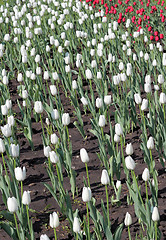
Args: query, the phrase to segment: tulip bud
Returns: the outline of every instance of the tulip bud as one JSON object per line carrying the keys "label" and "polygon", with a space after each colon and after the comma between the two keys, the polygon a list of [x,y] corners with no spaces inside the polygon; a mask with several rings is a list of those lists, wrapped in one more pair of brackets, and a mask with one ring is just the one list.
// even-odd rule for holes
{"label": "tulip bud", "polygon": [[50,222],[49,223],[50,227],[55,228],[57,228],[59,225],[59,218],[56,212],[52,212],[54,213],[50,214]]}
{"label": "tulip bud", "polygon": [[1,111],[2,115],[6,116],[8,113],[8,109],[6,105],[1,105]]}
{"label": "tulip bud", "polygon": [[134,97],[136,104],[141,104],[142,100],[140,94],[134,94]]}
{"label": "tulip bud", "polygon": [[22,73],[19,73],[17,77],[17,81],[20,82],[24,81],[23,80],[23,76]]}
{"label": "tulip bud", "polygon": [[120,138],[116,133],[114,136],[114,142],[118,143],[119,141],[120,143]]}
{"label": "tulip bud", "polygon": [[120,124],[118,122],[115,126],[115,133],[119,136],[123,135],[123,131]]}
{"label": "tulip bud", "polygon": [[135,163],[131,156],[127,156],[125,159],[125,163],[128,170],[134,170],[135,168]]}
{"label": "tulip bud", "polygon": [[24,191],[22,198],[22,204],[27,205],[29,205],[31,202],[30,191]]}
{"label": "tulip bud", "polygon": [[42,234],[40,237],[40,240],[50,240],[50,239],[46,234]]}
{"label": "tulip bud", "polygon": [[70,118],[69,113],[64,113],[62,116],[62,123],[65,127],[66,126],[70,124]]}
{"label": "tulip bud", "polygon": [[73,226],[73,232],[78,233],[81,231],[80,223],[78,218],[76,217],[74,217]]}
{"label": "tulip bud", "polygon": [[161,94],[160,92],[160,96],[159,100],[161,104],[165,104],[166,102],[166,94],[162,92]]}
{"label": "tulip bud", "polygon": [[110,105],[111,103],[111,95],[107,95],[105,96],[104,97],[104,102],[106,105]]}
{"label": "tulip bud", "polygon": [[86,98],[84,97],[83,97],[80,99],[82,103],[84,106],[88,105],[88,102]]}
{"label": "tulip bud", "polygon": [[49,152],[51,152],[51,148],[48,146],[44,146],[44,156],[48,158],[49,156]]}
{"label": "tulip bud", "polygon": [[55,145],[56,144],[58,143],[58,138],[56,134],[54,133],[55,134],[51,134],[51,143]]}
{"label": "tulip bud", "polygon": [[102,79],[102,76],[101,72],[97,72],[97,79]]}
{"label": "tulip bud", "polygon": [[16,177],[17,181],[24,181],[26,177],[26,169],[24,166],[22,171],[21,167],[18,167],[14,169],[15,175],[15,179]]}
{"label": "tulip bud", "polygon": [[150,93],[152,91],[151,86],[151,85],[147,83],[145,84],[144,85],[144,90],[146,93]]}
{"label": "tulip bud", "polygon": [[8,124],[7,124],[3,127],[1,127],[2,134],[6,137],[8,138],[9,137],[12,135],[11,126]]}
{"label": "tulip bud", "polygon": [[59,118],[59,113],[57,109],[53,109],[52,113],[51,111],[51,116],[53,120],[58,120]]}
{"label": "tulip bud", "polygon": [[105,185],[110,184],[110,181],[109,176],[107,170],[104,169],[103,171],[102,169],[101,182],[104,186]]}
{"label": "tulip bud", "polygon": [[155,222],[160,220],[159,212],[157,207],[154,207],[153,209],[152,216],[152,220]]}
{"label": "tulip bud", "polygon": [[159,84],[163,84],[164,82],[164,77],[161,73],[159,76],[158,74],[158,82]]}
{"label": "tulip bud", "polygon": [[132,155],[133,153],[133,147],[131,143],[129,143],[128,145],[127,143],[126,150],[126,154],[128,155]]}
{"label": "tulip bud", "polygon": [[91,200],[92,196],[91,189],[88,187],[83,187],[82,196],[83,203],[84,202],[89,202]]}
{"label": "tulip bud", "polygon": [[36,101],[34,105],[34,109],[36,113],[41,114],[43,111],[43,106],[41,101]]}
{"label": "tulip bud", "polygon": [[153,137],[149,137],[149,138],[147,142],[147,148],[152,150],[153,148],[154,150],[154,142]]}
{"label": "tulip bud", "polygon": [[27,90],[23,90],[22,93],[22,97],[23,99],[27,99],[28,98],[28,94]]}
{"label": "tulip bud", "polygon": [[145,168],[142,174],[142,178],[145,182],[149,180],[150,178],[150,174],[148,168]]}
{"label": "tulip bud", "polygon": [[0,137],[0,152],[1,154],[5,152],[5,145],[2,139]]}
{"label": "tulip bud", "polygon": [[97,108],[101,108],[103,105],[103,100],[101,98],[97,98],[96,101],[96,106]]}
{"label": "tulip bud", "polygon": [[19,157],[19,145],[17,144],[18,145],[12,144],[11,144],[9,149],[10,155],[14,158]]}
{"label": "tulip bud", "polygon": [[117,190],[121,185],[121,181],[119,180],[117,180],[116,185]]}
{"label": "tulip bud", "polygon": [[52,95],[55,96],[57,95],[57,89],[55,85],[50,85],[50,90]]}
{"label": "tulip bud", "polygon": [[7,118],[7,122],[10,126],[14,126],[15,122],[14,116],[10,115],[12,116],[10,116]]}
{"label": "tulip bud", "polygon": [[17,199],[14,197],[9,198],[11,197],[9,197],[7,201],[8,210],[12,213],[14,213],[18,210],[18,206]]}
{"label": "tulip bud", "polygon": [[98,123],[100,127],[105,127],[106,122],[105,117],[104,115],[100,115],[99,118],[99,123]]}
{"label": "tulip bud", "polygon": [[72,87],[75,91],[78,87],[77,82],[78,81],[74,80],[72,82]]}
{"label": "tulip bud", "polygon": [[55,153],[57,152],[51,151],[49,152],[50,160],[51,162],[56,164],[59,160],[59,158],[57,154]]}
{"label": "tulip bud", "polygon": [[8,110],[12,108],[12,101],[8,99],[7,99],[5,103],[6,106]]}
{"label": "tulip bud", "polygon": [[92,73],[90,69],[87,69],[85,72],[87,80],[88,79],[92,79],[93,75],[92,77]]}
{"label": "tulip bud", "polygon": [[80,154],[81,160],[84,164],[85,163],[89,162],[89,157],[87,152],[85,148],[81,148],[83,149],[80,149]]}
{"label": "tulip bud", "polygon": [[141,107],[142,112],[143,111],[147,110],[148,106],[148,100],[147,99],[143,99]]}
{"label": "tulip bud", "polygon": [[125,224],[125,226],[130,226],[132,223],[132,217],[131,216],[127,211],[124,222]]}

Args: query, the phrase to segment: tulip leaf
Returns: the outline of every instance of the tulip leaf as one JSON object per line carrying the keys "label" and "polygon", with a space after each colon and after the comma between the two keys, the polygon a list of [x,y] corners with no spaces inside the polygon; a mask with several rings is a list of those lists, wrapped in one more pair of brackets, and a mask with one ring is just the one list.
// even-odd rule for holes
{"label": "tulip leaf", "polygon": [[15,227],[12,227],[9,223],[5,222],[0,222],[0,227],[14,240],[18,240],[16,232],[17,231],[13,228]]}

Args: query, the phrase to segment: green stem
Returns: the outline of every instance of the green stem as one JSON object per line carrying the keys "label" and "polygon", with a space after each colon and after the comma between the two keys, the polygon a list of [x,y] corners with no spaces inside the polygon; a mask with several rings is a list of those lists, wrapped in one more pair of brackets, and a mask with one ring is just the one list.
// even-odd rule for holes
{"label": "green stem", "polygon": [[87,229],[88,227],[88,239],[90,240],[90,235],[89,222],[89,215],[88,202],[86,202],[87,216],[87,220],[88,224]]}
{"label": "green stem", "polygon": [[134,179],[137,187],[138,193],[139,196],[141,201],[142,205],[144,205],[141,194],[139,189],[138,184],[134,170],[131,170],[132,176],[133,174],[133,179]]}
{"label": "green stem", "polygon": [[44,138],[44,130],[42,118],[40,113],[40,120],[42,128],[43,136]]}
{"label": "green stem", "polygon": [[16,215],[14,212],[14,218],[17,232],[18,238],[19,239],[21,239],[20,236],[17,222]]}
{"label": "green stem", "polygon": [[30,233],[31,233],[31,230],[29,218],[29,210],[28,205],[26,205],[27,217],[28,225]]}
{"label": "green stem", "polygon": [[102,126],[101,128],[102,138],[104,142],[104,132]]}
{"label": "green stem", "polygon": [[64,189],[62,185],[62,181],[61,180],[59,171],[58,166],[56,163],[56,169],[59,183],[61,187],[63,194],[65,194]]}
{"label": "green stem", "polygon": [[2,154],[2,158],[5,171],[5,173],[9,181],[8,173],[7,172],[6,165],[3,153]]}
{"label": "green stem", "polygon": [[146,197],[148,203],[148,194],[147,181],[145,181],[146,194]]}
{"label": "green stem", "polygon": [[78,233],[76,233],[76,240],[78,240]]}
{"label": "green stem", "polygon": [[164,123],[165,121],[165,107],[163,103],[163,109],[164,119]]}
{"label": "green stem", "polygon": [[151,165],[151,174],[153,171],[153,163],[152,152],[150,148],[150,153]]}
{"label": "green stem", "polygon": [[155,223],[155,240],[159,239],[158,238],[157,233],[158,228],[157,230],[157,220]]}
{"label": "green stem", "polygon": [[128,230],[129,240],[131,240],[131,238],[130,229],[128,225]]}
{"label": "green stem", "polygon": [[89,176],[87,163],[85,163],[87,176],[88,183],[89,189],[90,187],[90,183]]}
{"label": "green stem", "polygon": [[57,240],[56,229],[54,227],[54,232],[55,240]]}
{"label": "green stem", "polygon": [[66,125],[66,129],[68,142],[69,144],[69,134],[68,127]]}
{"label": "green stem", "polygon": [[108,221],[108,225],[110,225],[109,211],[109,204],[108,191],[107,185],[105,185],[106,192],[107,206],[107,215]]}

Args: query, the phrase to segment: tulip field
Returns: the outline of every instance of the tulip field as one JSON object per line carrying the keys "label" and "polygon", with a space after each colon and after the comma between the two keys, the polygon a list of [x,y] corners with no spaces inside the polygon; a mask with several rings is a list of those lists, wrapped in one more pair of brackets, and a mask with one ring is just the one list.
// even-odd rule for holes
{"label": "tulip field", "polygon": [[159,0],[116,0],[14,0],[8,1],[0,0],[0,239],[27,240],[106,240],[162,240],[166,239],[166,125],[166,2]]}

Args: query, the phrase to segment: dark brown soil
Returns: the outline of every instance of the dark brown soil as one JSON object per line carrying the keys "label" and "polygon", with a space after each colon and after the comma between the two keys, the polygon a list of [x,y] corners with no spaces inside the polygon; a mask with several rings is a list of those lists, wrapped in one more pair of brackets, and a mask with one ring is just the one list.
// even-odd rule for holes
{"label": "dark brown soil", "polygon": [[[54,211],[59,212],[60,220],[60,225],[57,229],[57,236],[59,240],[75,239],[70,233],[69,224],[66,219],[62,219],[62,215],[58,206],[55,200],[49,192],[44,186],[43,183],[50,183],[45,164],[46,159],[43,153],[43,146],[41,136],[42,131],[40,123],[33,121],[32,125],[33,133],[34,151],[32,151],[26,139],[22,134],[18,134],[18,138],[21,150],[20,157],[21,166],[25,166],[27,170],[27,177],[23,184],[25,190],[30,190],[32,202],[29,207],[37,212],[29,213],[33,219],[33,225],[36,239],[39,239],[41,234],[47,234],[52,239],[54,239],[53,231],[49,226],[49,214]],[[102,169],[101,163],[96,154],[99,151],[97,138],[92,135],[89,131],[91,128],[90,115],[84,115],[83,118],[87,139],[84,141],[80,134],[73,124],[75,118],[73,114],[73,110],[68,99],[67,100],[61,90],[61,100],[65,108],[65,112],[69,112],[71,119],[71,123],[69,126],[69,132],[72,143],[73,152],[72,167],[77,172],[76,183],[78,190],[78,196],[75,197],[75,201],[72,200],[73,208],[74,209],[78,208],[81,216],[86,213],[86,207],[81,198],[83,185],[83,177],[86,177],[85,165],[81,161],[79,152],[82,147],[86,148],[90,158],[90,162],[88,164],[91,188],[93,196],[96,200],[96,205],[100,212],[101,209],[101,199],[103,199],[106,204],[105,187],[101,185],[100,181]],[[112,206],[110,201],[110,215],[113,232],[120,223],[124,222],[125,215],[127,211],[132,215],[133,223],[131,226],[131,233],[132,239],[135,239],[137,233],[139,235],[139,224],[134,212],[134,205],[129,205],[128,207],[127,200],[128,190],[125,181],[125,176],[122,170],[121,181],[122,181],[121,206]],[[159,190],[158,195],[158,204],[160,215],[160,229],[162,233],[162,239],[166,239],[166,230],[165,226],[166,212],[165,203],[166,205],[166,176],[165,171],[158,160],[158,155],[154,152],[152,153],[155,158],[158,175]],[[136,128],[133,133],[127,135],[126,139],[126,143],[132,143],[134,148],[134,153],[133,157],[137,165],[135,171],[139,178],[139,185],[141,185],[143,199],[145,199],[145,190],[144,183],[141,178],[144,168],[147,167],[143,159],[143,154],[140,149],[140,136],[141,132],[139,128]],[[10,87],[12,91],[12,99],[14,106],[13,111],[17,113],[19,112],[16,102],[17,95],[16,90],[16,85],[14,81]],[[66,189],[68,189],[71,197],[70,186],[68,177],[64,175],[64,185]],[[10,239],[4,231],[0,229],[0,240],[6,240]],[[122,233],[122,240],[128,238],[127,228],[125,226]],[[112,186],[108,187],[110,200],[114,192]],[[0,196],[0,208],[1,210],[5,208]],[[104,132],[108,132],[108,128],[106,127]],[[114,111],[112,107],[110,112]],[[111,125],[115,125],[113,121]],[[91,230],[93,227],[91,222]]]}

